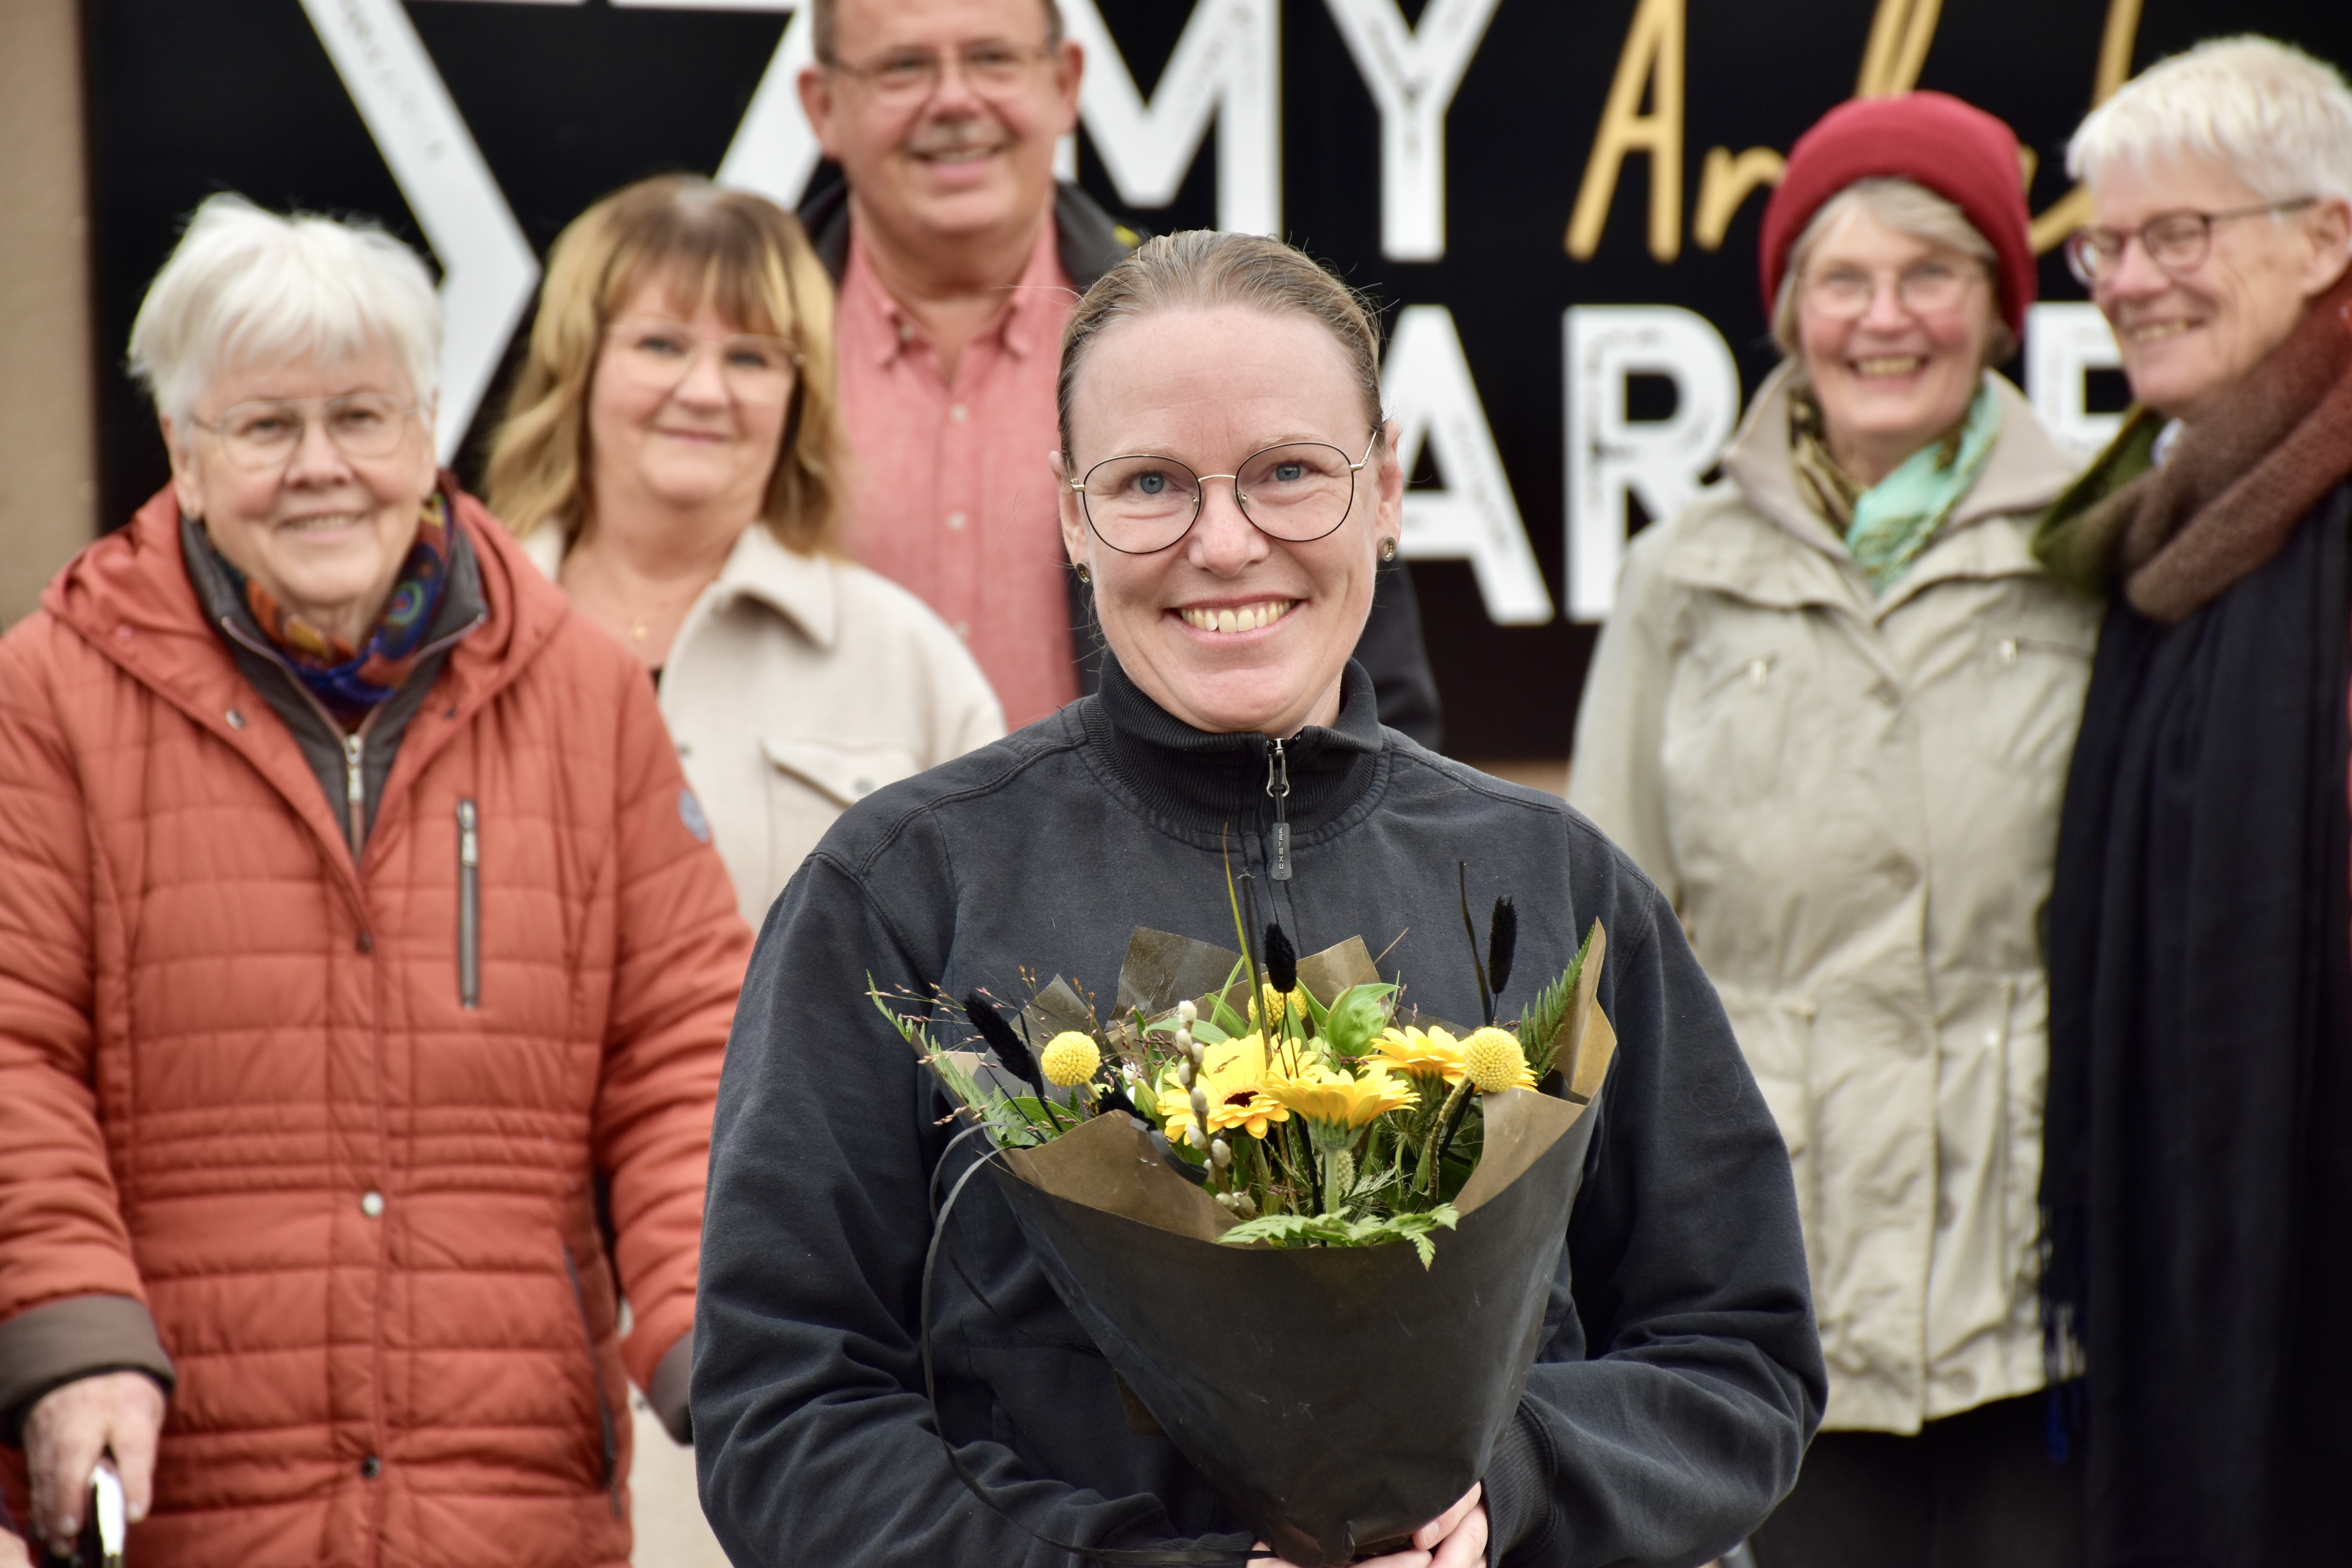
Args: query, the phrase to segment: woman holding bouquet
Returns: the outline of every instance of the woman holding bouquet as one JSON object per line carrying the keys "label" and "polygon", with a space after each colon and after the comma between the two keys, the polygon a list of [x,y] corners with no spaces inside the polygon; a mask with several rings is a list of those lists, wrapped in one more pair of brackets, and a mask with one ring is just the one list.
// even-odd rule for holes
{"label": "woman holding bouquet", "polygon": [[[1771,1120],[1670,909],[1633,863],[1558,800],[1475,773],[1379,726],[1370,681],[1349,658],[1400,527],[1403,475],[1390,457],[1372,326],[1347,288],[1287,246],[1255,237],[1190,232],[1149,242],[1090,289],[1066,330],[1060,384],[1062,450],[1051,456],[1073,570],[1091,587],[1109,654],[1100,692],[981,751],[861,800],[830,831],[772,910],[740,1008],[714,1134],[693,1398],[705,1507],[737,1563],[1058,1564],[1066,1542],[1109,1552],[1188,1540],[1246,1551],[1236,1516],[1165,1436],[1137,1432],[1108,1365],[1055,1294],[999,1194],[976,1183],[951,1216],[958,1270],[941,1269],[930,1324],[940,1428],[926,1401],[919,1300],[950,1104],[863,992],[1021,994],[1023,968],[1108,992],[1138,925],[1208,936],[1230,930],[1225,867],[1254,871],[1269,915],[1307,952],[1362,933],[1429,1016],[1475,1017],[1482,1003],[1461,951],[1456,863],[1483,896],[1517,894],[1519,974],[1559,973],[1596,916],[1610,934],[1598,996],[1620,1039],[1534,1367],[1481,1482],[1384,1564],[1692,1563],[1738,1542],[1789,1488],[1824,1397],[1789,1168]],[[1328,507],[1276,509],[1263,480],[1325,479]],[[960,1481],[942,1436],[1003,1507],[984,1508]]]}

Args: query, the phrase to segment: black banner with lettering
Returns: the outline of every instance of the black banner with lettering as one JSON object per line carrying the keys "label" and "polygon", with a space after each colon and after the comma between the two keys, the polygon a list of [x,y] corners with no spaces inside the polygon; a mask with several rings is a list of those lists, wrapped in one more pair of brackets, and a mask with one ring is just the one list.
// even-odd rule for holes
{"label": "black banner with lettering", "polygon": [[[1626,533],[1702,483],[1743,397],[1774,362],[1756,282],[1756,220],[1780,153],[1825,109],[1859,90],[1940,88],[2008,118],[2038,162],[2031,187],[2039,238],[2053,246],[2069,221],[2063,142],[2102,88],[2209,35],[2262,31],[2341,63],[2352,59],[2352,6],[2300,0],[2009,0],[1946,9],[1929,0],[1063,0],[1089,62],[1074,164],[1088,191],[1149,229],[1214,225],[1283,232],[1389,308],[1388,394],[1417,466],[1406,535],[1455,754],[1481,758],[1565,756],[1585,663]],[[120,368],[131,315],[188,210],[213,190],[236,189],[268,205],[370,216],[428,251],[445,273],[444,449],[470,478],[548,243],[582,207],[614,186],[658,171],[701,170],[792,201],[815,166],[789,80],[806,50],[806,17],[774,0],[87,0],[104,517],[119,522],[166,478],[152,413]],[[2052,250],[2027,350],[2010,369],[2063,437],[2088,445],[2122,402],[2110,344]]]}

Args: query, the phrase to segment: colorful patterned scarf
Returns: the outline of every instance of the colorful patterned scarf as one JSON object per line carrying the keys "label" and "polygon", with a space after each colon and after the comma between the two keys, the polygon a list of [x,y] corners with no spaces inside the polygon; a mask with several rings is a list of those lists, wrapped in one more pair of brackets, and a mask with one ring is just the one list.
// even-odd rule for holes
{"label": "colorful patterned scarf", "polygon": [[1809,390],[1801,389],[1790,402],[1791,453],[1800,486],[1820,512],[1843,537],[1877,597],[1884,597],[1900,580],[1975,483],[2000,431],[2000,407],[1989,386],[1981,386],[1963,421],[1939,441],[1918,450],[1874,486],[1864,487],[1844,471],[1828,449],[1820,406]]}
{"label": "colorful patterned scarf", "polygon": [[360,648],[323,633],[286,608],[274,595],[222,557],[220,563],[264,635],[286,658],[299,680],[341,721],[359,718],[394,695],[414,668],[441,602],[448,574],[450,515],[446,500],[436,492],[425,503],[416,538],[373,631]]}

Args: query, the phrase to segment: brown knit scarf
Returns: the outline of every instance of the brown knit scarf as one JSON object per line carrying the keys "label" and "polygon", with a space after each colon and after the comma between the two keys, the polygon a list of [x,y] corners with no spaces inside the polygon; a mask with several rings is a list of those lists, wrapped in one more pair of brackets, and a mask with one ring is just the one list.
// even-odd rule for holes
{"label": "brown knit scarf", "polygon": [[2157,622],[2174,625],[2273,558],[2317,500],[2352,472],[2352,270],[2311,304],[2286,341],[2248,375],[2219,412],[2183,429],[2167,465],[2150,470],[2084,510],[2075,521],[2076,550],[2088,547],[2108,562],[2134,608]]}

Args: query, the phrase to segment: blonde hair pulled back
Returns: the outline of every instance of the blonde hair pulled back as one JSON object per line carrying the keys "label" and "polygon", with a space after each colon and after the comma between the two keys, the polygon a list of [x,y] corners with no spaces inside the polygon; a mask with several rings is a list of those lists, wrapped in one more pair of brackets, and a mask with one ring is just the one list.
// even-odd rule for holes
{"label": "blonde hair pulled back", "polygon": [[1383,445],[1379,335],[1366,301],[1333,274],[1298,249],[1276,239],[1246,234],[1192,229],[1150,238],[1105,273],[1083,296],[1064,330],[1056,408],[1065,464],[1076,468],[1070,432],[1075,390],[1086,356],[1104,331],[1118,322],[1173,310],[1237,306],[1274,316],[1301,315],[1321,325],[1336,341],[1360,393],[1376,451]]}

